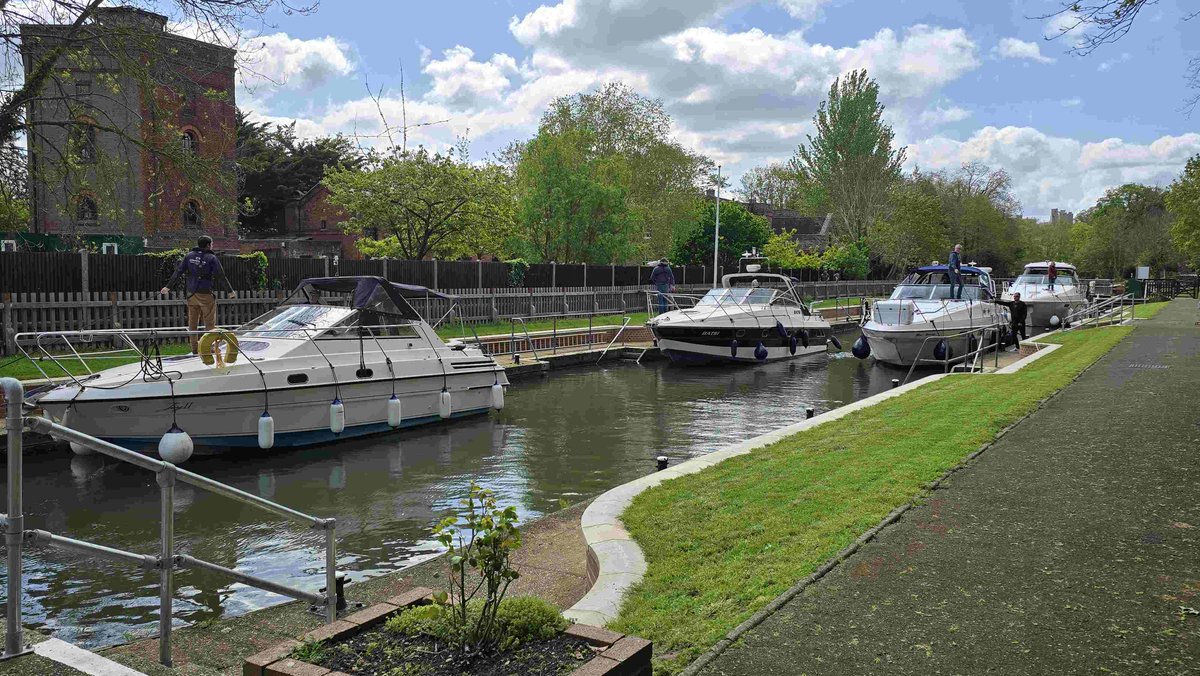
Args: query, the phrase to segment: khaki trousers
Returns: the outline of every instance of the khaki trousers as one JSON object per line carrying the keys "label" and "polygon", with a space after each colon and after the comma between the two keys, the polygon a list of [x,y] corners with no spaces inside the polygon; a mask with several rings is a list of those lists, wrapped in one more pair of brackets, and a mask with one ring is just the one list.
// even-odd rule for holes
{"label": "khaki trousers", "polygon": [[[193,332],[198,330],[199,324],[203,323],[206,330],[216,329],[216,307],[215,296],[211,293],[195,293],[186,299],[188,329]],[[194,334],[189,336],[192,354],[198,353],[199,336]]]}

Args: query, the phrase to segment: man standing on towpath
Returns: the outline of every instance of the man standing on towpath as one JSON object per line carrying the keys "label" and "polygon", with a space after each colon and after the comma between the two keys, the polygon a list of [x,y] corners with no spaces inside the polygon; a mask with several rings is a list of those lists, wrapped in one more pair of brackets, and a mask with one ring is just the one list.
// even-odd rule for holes
{"label": "man standing on towpath", "polygon": [[1027,338],[1025,326],[1027,314],[1027,304],[1021,300],[1021,293],[1014,293],[1012,301],[1006,301],[1002,299],[997,299],[996,303],[1010,307],[1010,312],[1011,322],[1010,329],[1013,345],[1010,351],[1019,351],[1019,343],[1018,332],[1022,338]]}
{"label": "man standing on towpath", "polygon": [[654,268],[651,273],[650,278],[651,283],[657,288],[658,294],[658,308],[660,314],[667,312],[667,303],[666,294],[674,290],[675,279],[672,271],[666,258],[662,258]]}
{"label": "man standing on towpath", "polygon": [[208,236],[200,236],[195,247],[181,260],[175,272],[159,293],[166,295],[180,276],[186,273],[186,301],[189,338],[192,354],[198,354],[199,335],[195,334],[201,321],[207,331],[217,328],[216,315],[216,305],[214,293],[214,281],[219,278],[231,298],[235,293],[225,274],[219,259],[211,251],[212,239]]}

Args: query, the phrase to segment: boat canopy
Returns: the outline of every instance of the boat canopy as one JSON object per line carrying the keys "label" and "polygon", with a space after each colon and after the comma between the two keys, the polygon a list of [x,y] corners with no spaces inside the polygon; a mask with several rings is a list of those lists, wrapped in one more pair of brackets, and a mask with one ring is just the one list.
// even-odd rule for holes
{"label": "boat canopy", "polygon": [[420,315],[406,299],[411,298],[435,298],[451,300],[456,298],[421,286],[390,282],[380,277],[370,276],[346,276],[342,277],[312,278],[302,280],[285,303],[326,304],[321,300],[322,293],[350,294],[350,306],[356,309],[403,317],[409,319],[421,319]]}
{"label": "boat canopy", "polygon": [[[963,275],[974,275],[989,276],[990,270],[968,265],[962,265],[960,269]],[[916,272],[923,273],[949,272],[949,266],[945,264],[940,264],[936,265],[929,265],[916,268]]]}

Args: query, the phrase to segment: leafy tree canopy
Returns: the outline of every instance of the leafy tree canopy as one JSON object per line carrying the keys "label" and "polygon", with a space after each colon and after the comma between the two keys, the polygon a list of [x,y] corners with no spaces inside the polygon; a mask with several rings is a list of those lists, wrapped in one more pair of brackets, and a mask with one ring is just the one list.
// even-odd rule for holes
{"label": "leafy tree canopy", "polygon": [[1189,159],[1183,172],[1170,186],[1165,198],[1165,203],[1175,219],[1171,229],[1171,237],[1175,246],[1194,268],[1200,267],[1200,154]]}
{"label": "leafy tree canopy", "polygon": [[[743,253],[755,248],[762,249],[770,240],[772,232],[767,220],[763,217],[751,213],[744,207],[734,202],[722,202],[720,210],[720,230],[719,261],[727,273],[736,270],[740,258]],[[712,265],[715,222],[715,202],[706,200],[694,213],[691,229],[685,235],[675,246],[671,258],[673,262],[685,265]]]}

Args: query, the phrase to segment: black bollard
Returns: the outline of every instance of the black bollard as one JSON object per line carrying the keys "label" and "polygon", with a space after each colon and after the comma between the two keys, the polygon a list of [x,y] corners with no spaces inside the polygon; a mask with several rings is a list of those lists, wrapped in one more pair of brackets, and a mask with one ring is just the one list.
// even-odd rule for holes
{"label": "black bollard", "polygon": [[513,363],[516,364],[520,364],[520,354],[518,353],[514,353],[513,358]]}
{"label": "black bollard", "polygon": [[667,456],[657,456],[657,470],[660,471],[668,468],[669,460]]}
{"label": "black bollard", "polygon": [[806,410],[806,419],[810,419],[814,417],[815,413],[815,409],[811,407],[807,407]]}
{"label": "black bollard", "polygon": [[896,378],[891,379],[892,386],[893,388],[897,388],[900,384],[900,380]]}

